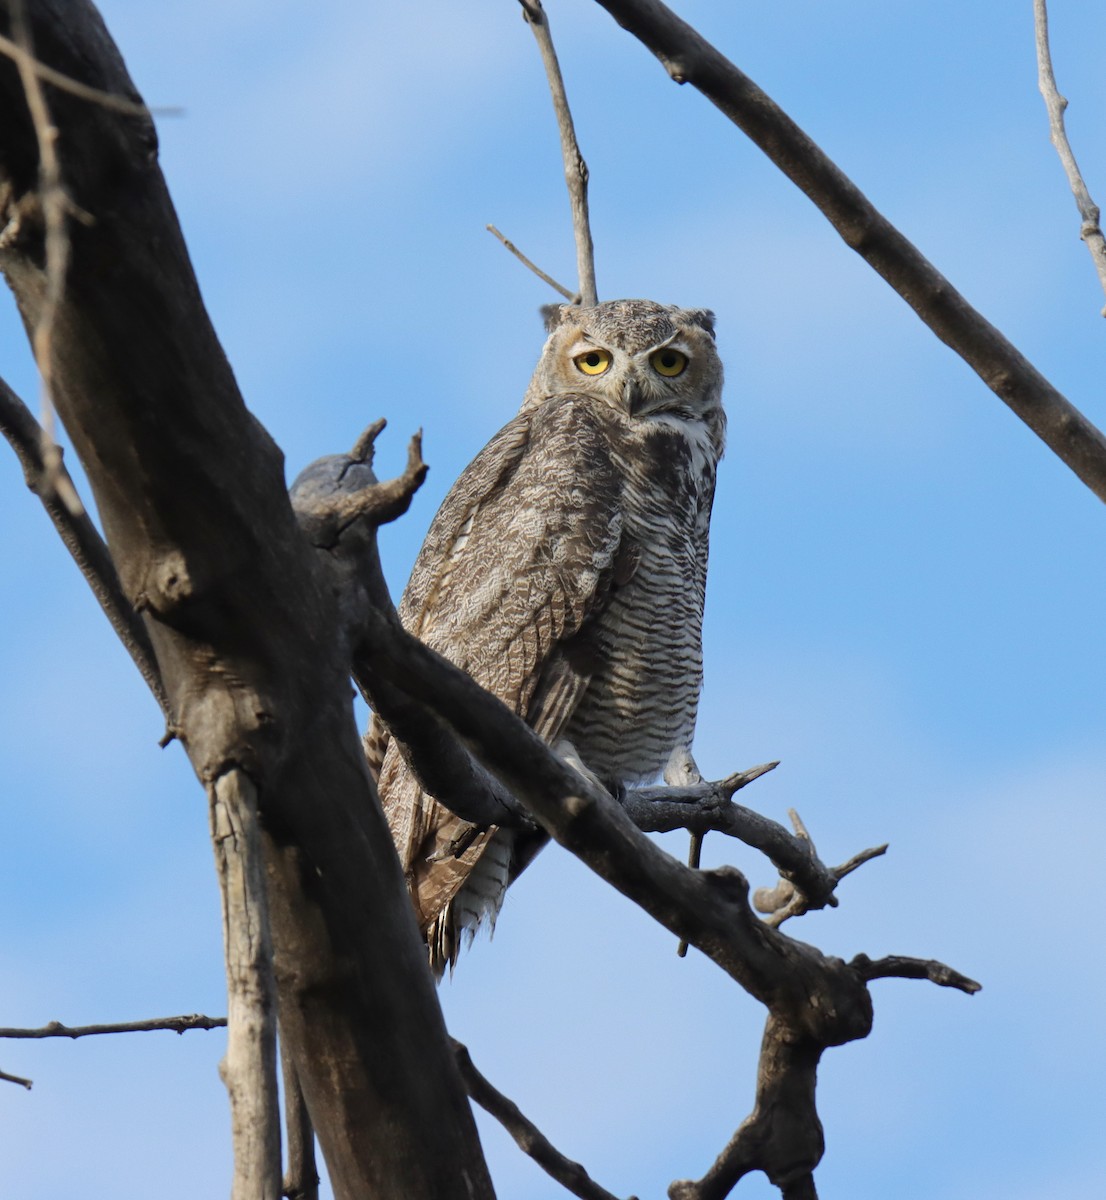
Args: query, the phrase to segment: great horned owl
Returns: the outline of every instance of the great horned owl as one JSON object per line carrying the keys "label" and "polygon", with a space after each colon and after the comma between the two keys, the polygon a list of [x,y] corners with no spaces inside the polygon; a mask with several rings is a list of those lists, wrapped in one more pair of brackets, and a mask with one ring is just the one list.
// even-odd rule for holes
{"label": "great horned owl", "polygon": [[[712,313],[623,299],[589,307],[557,306],[546,311],[549,334],[519,414],[490,441],[454,484],[431,525],[398,611],[405,627],[513,709],[567,759],[615,790],[688,763],[702,677],[701,637],[711,504],[726,424],[721,402],[723,371],[714,343]],[[421,791],[376,718],[365,743],[436,976],[455,963],[464,932],[471,935],[483,920],[493,925],[506,889],[545,840],[495,828],[478,832]]]}

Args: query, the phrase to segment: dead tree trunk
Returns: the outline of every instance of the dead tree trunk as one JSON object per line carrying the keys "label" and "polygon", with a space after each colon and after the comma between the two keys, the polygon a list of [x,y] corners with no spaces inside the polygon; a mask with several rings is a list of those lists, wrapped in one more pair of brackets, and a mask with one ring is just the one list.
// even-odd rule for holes
{"label": "dead tree trunk", "polygon": [[[8,39],[22,9],[37,60],[84,87],[74,89],[38,69],[52,129],[34,121],[13,58],[0,58],[0,264],[40,350],[54,403],[88,474],[106,537],[127,597],[147,623],[177,737],[206,788],[238,770],[256,786],[263,830],[283,1042],[294,1060],[338,1196],[489,1197],[492,1189],[387,829],[367,774],[350,702],[348,648],[341,643],[334,604],[289,508],[280,452],[246,409],[204,308],[157,159],[157,136],[97,11],[83,0],[2,0],[0,31]],[[59,205],[69,253],[60,293],[49,280],[58,263],[45,246],[50,204]],[[56,151],[60,196],[42,165],[50,146]],[[125,98],[124,106],[97,100],[87,88]]]}

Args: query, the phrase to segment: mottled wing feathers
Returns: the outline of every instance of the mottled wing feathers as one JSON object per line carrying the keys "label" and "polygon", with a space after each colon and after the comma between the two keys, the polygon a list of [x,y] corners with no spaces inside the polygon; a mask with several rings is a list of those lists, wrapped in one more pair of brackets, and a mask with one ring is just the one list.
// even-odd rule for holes
{"label": "mottled wing feathers", "polygon": [[[495,437],[459,478],[434,519],[399,609],[405,627],[469,673],[480,684],[529,721],[546,740],[553,741],[569,719],[588,680],[587,623],[604,603],[615,577],[632,568],[632,558],[622,549],[621,482],[610,460],[600,412],[589,402],[566,395],[516,418]],[[491,830],[473,836],[470,827],[421,793],[394,746],[370,734],[376,755],[383,751],[379,776],[381,794],[424,931],[443,913],[488,845]]]}

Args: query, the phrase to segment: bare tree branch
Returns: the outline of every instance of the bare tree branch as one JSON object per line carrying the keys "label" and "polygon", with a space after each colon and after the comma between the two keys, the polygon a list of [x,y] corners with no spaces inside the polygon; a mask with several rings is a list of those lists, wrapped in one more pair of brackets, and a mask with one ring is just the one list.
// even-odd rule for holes
{"label": "bare tree branch", "polygon": [[0,378],[0,432],[12,447],[20,461],[28,488],[38,497],[120,640],[136,665],[167,720],[171,720],[167,698],[146,628],[123,591],[109,552],[81,501],[59,454],[55,470],[47,470],[42,453],[45,434],[21,399]]}
{"label": "bare tree branch", "polygon": [[539,47],[551,92],[559,130],[566,181],[569,193],[576,251],[580,301],[583,306],[593,306],[598,303],[594,261],[594,252],[588,210],[587,188],[589,172],[578,145],[562,76],[552,39],[547,16],[539,0],[520,0],[526,21],[530,26]]}
{"label": "bare tree branch", "polygon": [[229,1094],[234,1155],[233,1200],[281,1200],[280,1116],[277,1085],[277,1004],[272,945],[257,806],[257,789],[247,774],[238,767],[221,774],[209,787],[211,831],[220,886],[228,995],[228,1042],[220,1073]]}
{"label": "bare tree branch", "polygon": [[866,1036],[871,1029],[872,1007],[865,972],[791,939],[752,915],[746,879],[737,870],[690,871],[641,834],[616,801],[555,756],[533,731],[462,673],[402,630],[393,613],[368,610],[364,622],[365,651],[379,674],[447,719],[472,752],[531,810],[548,833],[672,932],[695,945],[770,1010],[761,1050],[756,1107],[709,1173],[697,1183],[674,1183],[669,1195],[692,1200],[725,1197],[740,1177],[753,1170],[763,1170],[787,1197],[814,1197],[812,1171],[822,1155],[823,1141],[815,1105],[816,1068],[824,1049]]}
{"label": "bare tree branch", "polygon": [[990,389],[1052,449],[1100,499],[1106,500],[1106,437],[1030,364],[1018,350],[970,304],[876,208],[822,151],[758,86],[659,0],[597,0],[617,21],[651,50],[676,83],[691,83],[735,124],[817,205],[849,247],[861,255],[903,298],[934,333],[964,359]]}
{"label": "bare tree branch", "polygon": [[197,1014],[186,1015],[129,1022],[70,1027],[54,1020],[39,1028],[0,1028],[0,1038],[13,1039],[36,1039],[62,1037],[74,1039],[87,1036],[154,1031],[170,1031],[179,1034],[192,1030],[207,1030],[226,1027],[228,1020],[224,1017],[213,1018]]}
{"label": "bare tree branch", "polygon": [[13,1083],[21,1086],[30,1091],[33,1087],[33,1081],[28,1079],[0,1071],[0,1081]]}
{"label": "bare tree branch", "polygon": [[817,1200],[812,1174],[824,1151],[824,1135],[815,1105],[816,1073],[824,1047],[813,1039],[796,1035],[773,1014],[768,1017],[763,1037],[754,1108],[706,1174],[697,1181],[683,1180],[674,1182],[667,1191],[671,1200],[724,1200],[744,1175],[762,1170],[786,1200]]}
{"label": "bare tree branch", "polygon": [[889,956],[874,961],[862,954],[854,957],[849,965],[868,981],[883,978],[899,978],[931,981],[939,986],[953,988],[972,995],[982,989],[980,984],[938,961],[898,956]]}
{"label": "bare tree branch", "polygon": [[[1100,225],[1100,209],[1092,200],[1078,166],[1066,132],[1064,117],[1068,102],[1059,92],[1055,78],[1050,50],[1047,6],[1045,0],[1034,0],[1034,15],[1039,87],[1048,112],[1050,128],[1050,137],[1066,174],[1082,220],[1080,236],[1087,246],[1102,287],[1106,292],[1106,240]],[[1101,315],[1106,316],[1106,307]]]}
{"label": "bare tree branch", "polygon": [[53,437],[53,372],[52,339],[55,321],[64,289],[70,254],[70,245],[66,224],[68,214],[87,216],[72,203],[64,191],[56,143],[59,133],[52,121],[46,101],[23,0],[10,0],[12,30],[15,49],[14,61],[18,70],[38,145],[39,183],[37,194],[45,231],[45,289],[31,335],[33,353],[41,375],[43,387],[42,453],[48,478],[60,469],[60,451]]}
{"label": "bare tree branch", "polygon": [[466,1046],[454,1040],[453,1045],[460,1073],[471,1098],[501,1124],[523,1151],[536,1162],[559,1184],[581,1200],[618,1200],[615,1196],[593,1181],[584,1167],[563,1155],[520,1110],[516,1104],[496,1089],[475,1067]]}
{"label": "bare tree branch", "polygon": [[[131,98],[103,91],[86,85],[53,69],[36,59],[25,45],[21,45],[4,36],[0,36],[0,52],[17,63],[21,70],[29,69],[40,79],[75,96],[124,114],[139,116],[150,115],[144,104]],[[180,111],[160,109],[159,112]]]}
{"label": "bare tree branch", "polygon": [[485,229],[496,237],[506,249],[516,257],[520,262],[571,303],[580,303],[580,292],[575,293],[566,288],[542,270],[517,248],[514,243],[506,238],[494,225],[488,224]]}
{"label": "bare tree branch", "polygon": [[282,1184],[283,1193],[287,1200],[318,1200],[320,1180],[316,1163],[314,1131],[295,1067],[289,1055],[281,1053],[283,1075],[286,1137],[286,1168]]}

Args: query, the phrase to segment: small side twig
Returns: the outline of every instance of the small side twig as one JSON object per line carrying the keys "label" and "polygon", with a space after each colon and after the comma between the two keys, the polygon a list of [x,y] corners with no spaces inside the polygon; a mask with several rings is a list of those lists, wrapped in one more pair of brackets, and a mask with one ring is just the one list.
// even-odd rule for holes
{"label": "small side twig", "polygon": [[580,295],[569,290],[541,269],[525,255],[504,235],[493,224],[487,224],[486,229],[496,237],[506,249],[516,257],[520,262],[571,303],[580,303]]}
{"label": "small side twig", "polygon": [[[705,833],[701,832],[692,832],[690,837],[687,864],[690,870],[699,870],[701,866],[701,856]],[[677,955],[681,958],[686,957],[689,949],[689,943],[681,938],[677,946]]]}
{"label": "small side twig", "polygon": [[69,214],[91,219],[73,204],[64,190],[57,148],[58,131],[51,118],[34,52],[23,0],[11,0],[11,20],[15,46],[14,60],[17,66],[38,144],[39,158],[38,197],[45,229],[45,266],[46,286],[40,313],[32,332],[32,349],[43,383],[42,454],[48,472],[53,473],[60,468],[60,451],[53,437],[53,376],[52,343],[55,318],[63,296],[70,254],[70,245],[66,223]]}
{"label": "small side twig", "polygon": [[888,956],[874,961],[864,954],[857,954],[849,964],[866,982],[882,978],[895,978],[927,980],[939,986],[953,988],[973,995],[982,989],[982,985],[939,961],[902,956]]}
{"label": "small side twig", "polygon": [[[0,53],[16,62],[22,71],[25,63],[39,79],[80,98],[126,115],[146,116],[148,111],[146,106],[140,102],[126,97],[89,86],[54,69],[36,59],[25,47],[0,34]],[[181,113],[181,108],[159,109],[163,113]]]}
{"label": "small side twig", "polygon": [[527,21],[538,44],[549,83],[559,130],[566,180],[571,204],[579,283],[580,301],[584,306],[593,306],[598,303],[594,262],[594,250],[589,220],[587,190],[589,172],[578,145],[562,76],[552,40],[547,17],[540,0],[520,0]]}
{"label": "small side twig", "polygon": [[521,1149],[536,1162],[559,1184],[581,1200],[618,1200],[615,1196],[593,1181],[583,1166],[560,1153],[531,1121],[523,1115],[516,1104],[500,1092],[475,1068],[467,1047],[453,1039],[453,1047],[459,1071],[471,1099],[498,1121],[514,1139]]}
{"label": "small side twig", "polygon": [[[1035,39],[1038,63],[1038,85],[1048,112],[1050,128],[1050,139],[1059,156],[1082,219],[1080,234],[1089,251],[1102,287],[1106,292],[1106,240],[1100,225],[1100,209],[1093,201],[1079,169],[1065,129],[1064,114],[1069,102],[1059,92],[1055,78],[1049,44],[1048,17],[1046,0],[1034,0]],[[1100,314],[1106,318],[1106,307]]]}
{"label": "small side twig", "polygon": [[0,1071],[0,1081],[13,1083],[21,1086],[30,1091],[33,1087],[33,1081],[28,1079]]}
{"label": "small side twig", "polygon": [[120,1023],[99,1024],[71,1027],[54,1020],[39,1028],[0,1028],[0,1038],[11,1039],[36,1039],[60,1037],[77,1038],[97,1035],[157,1031],[170,1031],[181,1034],[191,1030],[209,1030],[227,1026],[226,1017],[213,1018],[198,1014],[185,1015]]}

